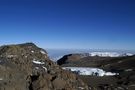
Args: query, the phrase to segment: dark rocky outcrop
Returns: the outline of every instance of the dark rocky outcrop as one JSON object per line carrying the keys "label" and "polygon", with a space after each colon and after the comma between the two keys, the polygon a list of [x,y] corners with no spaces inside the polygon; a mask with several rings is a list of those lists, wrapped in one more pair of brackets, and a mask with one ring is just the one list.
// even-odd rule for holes
{"label": "dark rocky outcrop", "polygon": [[62,70],[59,66],[55,64],[48,58],[47,53],[46,51],[42,49],[37,47],[35,44],[31,43],[26,43],[24,44],[13,45],[9,45],[1,46],[0,49],[0,90],[83,90],[88,90],[88,86],[79,79],[76,75],[71,73],[67,71]]}
{"label": "dark rocky outcrop", "polygon": [[90,56],[86,53],[81,53],[79,54],[69,54],[64,56],[57,61],[57,64],[60,65],[66,64],[70,64],[74,62],[79,62],[77,61],[85,57]]}

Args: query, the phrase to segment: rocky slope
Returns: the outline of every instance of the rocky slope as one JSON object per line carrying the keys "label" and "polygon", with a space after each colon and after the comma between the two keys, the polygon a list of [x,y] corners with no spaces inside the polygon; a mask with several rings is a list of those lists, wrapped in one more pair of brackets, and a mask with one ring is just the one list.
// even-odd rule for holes
{"label": "rocky slope", "polygon": [[9,45],[1,46],[0,49],[0,90],[88,90],[88,86],[83,83],[76,75],[69,72],[70,71],[65,71],[61,69],[62,68],[55,64],[51,61],[49,59],[46,51],[36,46],[35,44],[31,43],[24,43],[26,44],[13,45]]}

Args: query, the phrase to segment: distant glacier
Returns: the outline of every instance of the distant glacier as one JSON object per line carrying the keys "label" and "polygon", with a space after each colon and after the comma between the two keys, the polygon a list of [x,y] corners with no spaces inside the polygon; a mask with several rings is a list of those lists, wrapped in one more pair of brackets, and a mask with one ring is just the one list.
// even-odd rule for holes
{"label": "distant glacier", "polygon": [[98,50],[93,50],[89,49],[91,50],[85,49],[47,49],[48,54],[51,60],[56,61],[64,56],[64,55],[78,53],[89,53],[89,56],[97,56],[108,57],[106,56],[113,57],[126,56],[130,56],[134,54],[135,54],[135,51],[125,50],[103,50],[105,49],[101,50],[102,49]]}

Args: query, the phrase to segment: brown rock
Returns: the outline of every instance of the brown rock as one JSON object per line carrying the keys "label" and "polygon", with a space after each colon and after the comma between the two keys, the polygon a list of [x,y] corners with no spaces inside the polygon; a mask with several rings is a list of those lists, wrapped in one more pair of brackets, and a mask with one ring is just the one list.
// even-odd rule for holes
{"label": "brown rock", "polygon": [[50,60],[49,59],[46,51],[42,49],[37,47],[35,44],[31,43],[24,43],[26,44],[12,45],[8,45],[0,47],[0,86],[0,90],[82,90],[78,88],[83,86],[84,90],[88,90],[88,87],[79,79],[75,75],[70,72],[62,70],[61,68]]}

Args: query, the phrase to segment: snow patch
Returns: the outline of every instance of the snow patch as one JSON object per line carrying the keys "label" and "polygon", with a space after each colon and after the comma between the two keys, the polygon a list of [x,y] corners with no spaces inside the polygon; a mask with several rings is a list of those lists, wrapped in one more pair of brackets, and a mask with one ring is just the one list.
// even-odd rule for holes
{"label": "snow patch", "polygon": [[126,53],[127,56],[132,56],[134,55],[130,53]]}
{"label": "snow patch", "polygon": [[32,62],[36,64],[46,64],[44,62],[40,62],[40,61],[33,60]]}
{"label": "snow patch", "polygon": [[46,54],[46,52],[42,50],[40,51],[42,54]]}
{"label": "snow patch", "polygon": [[31,52],[32,53],[34,53],[33,49]]}
{"label": "snow patch", "polygon": [[118,75],[118,73],[107,72],[101,69],[97,68],[93,68],[81,67],[63,67],[63,69],[71,71],[76,73],[80,75],[87,75],[100,76],[111,76]]}
{"label": "snow patch", "polygon": [[39,69],[39,67],[35,67],[35,69]]}
{"label": "snow patch", "polygon": [[43,66],[42,68],[46,70],[44,71],[47,71],[47,68]]}
{"label": "snow patch", "polygon": [[120,75],[117,73],[107,72],[103,75],[105,76],[109,76]]}

